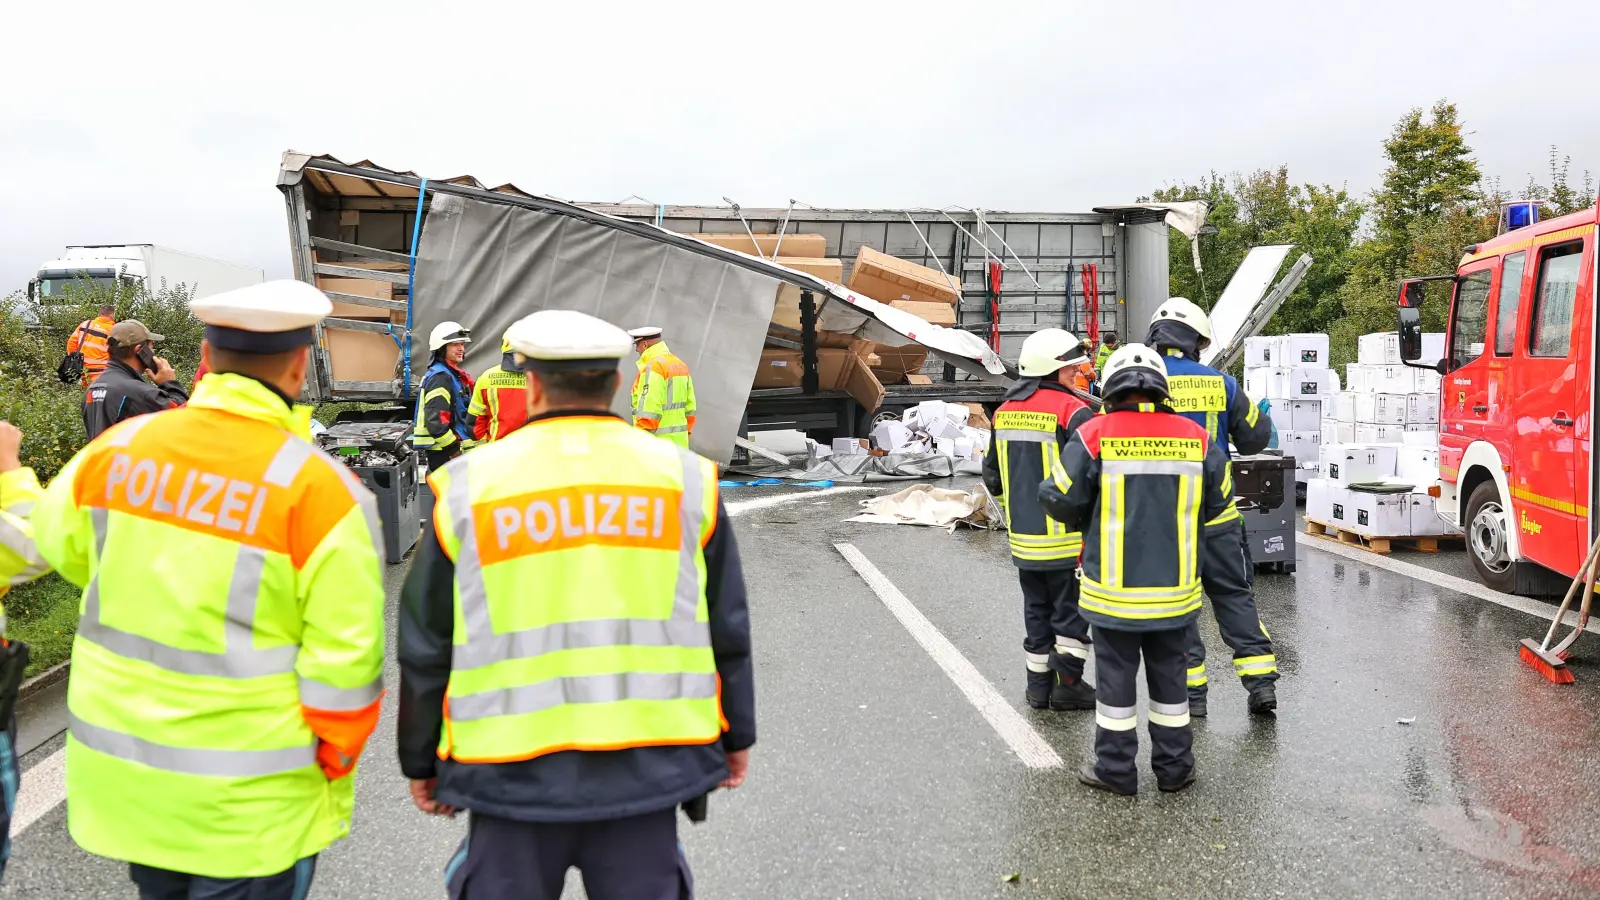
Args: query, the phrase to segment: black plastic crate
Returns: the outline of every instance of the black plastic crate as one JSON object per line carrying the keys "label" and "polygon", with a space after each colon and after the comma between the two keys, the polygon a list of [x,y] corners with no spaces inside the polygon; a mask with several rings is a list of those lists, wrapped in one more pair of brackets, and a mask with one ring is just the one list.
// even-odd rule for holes
{"label": "black plastic crate", "polygon": [[[356,466],[349,467],[376,496],[383,534],[386,562],[399,563],[418,541],[421,528],[420,499],[415,456],[407,456],[399,465],[378,467]],[[420,486],[420,490],[427,490],[425,486]]]}

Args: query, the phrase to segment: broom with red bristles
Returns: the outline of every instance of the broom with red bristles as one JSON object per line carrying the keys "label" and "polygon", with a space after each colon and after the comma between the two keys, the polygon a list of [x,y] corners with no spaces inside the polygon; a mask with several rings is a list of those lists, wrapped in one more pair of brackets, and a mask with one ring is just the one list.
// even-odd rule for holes
{"label": "broom with red bristles", "polygon": [[[1530,639],[1523,639],[1520,644],[1519,655],[1521,660],[1552,683],[1563,684],[1574,683],[1575,678],[1567,665],[1571,646],[1585,629],[1589,618],[1597,573],[1600,569],[1600,537],[1597,537],[1579,574],[1574,579],[1555,616],[1542,643],[1537,643]],[[1576,627],[1561,642],[1551,645],[1579,589],[1584,591]]]}

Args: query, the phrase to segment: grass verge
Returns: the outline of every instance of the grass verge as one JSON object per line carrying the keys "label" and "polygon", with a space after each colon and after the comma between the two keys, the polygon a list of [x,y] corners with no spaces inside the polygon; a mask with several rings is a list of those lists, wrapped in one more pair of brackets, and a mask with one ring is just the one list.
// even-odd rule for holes
{"label": "grass verge", "polygon": [[7,636],[29,644],[30,660],[26,675],[31,677],[69,658],[79,618],[80,590],[56,575],[52,574],[38,580],[12,589],[3,598],[7,620]]}

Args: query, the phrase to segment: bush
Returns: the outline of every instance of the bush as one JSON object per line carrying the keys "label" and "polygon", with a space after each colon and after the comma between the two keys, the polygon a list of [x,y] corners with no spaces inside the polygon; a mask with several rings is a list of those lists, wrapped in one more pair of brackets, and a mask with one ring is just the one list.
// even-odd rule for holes
{"label": "bush", "polygon": [[69,658],[79,616],[80,590],[56,575],[52,574],[36,581],[11,589],[4,597],[8,623],[8,637],[28,643],[30,650],[30,660],[26,674],[30,677]]}

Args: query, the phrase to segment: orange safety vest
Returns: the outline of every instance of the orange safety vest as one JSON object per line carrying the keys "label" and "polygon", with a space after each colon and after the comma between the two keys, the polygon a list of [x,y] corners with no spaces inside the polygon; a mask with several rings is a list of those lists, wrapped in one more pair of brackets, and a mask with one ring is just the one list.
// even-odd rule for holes
{"label": "orange safety vest", "polygon": [[90,380],[106,368],[109,362],[109,333],[116,323],[115,318],[98,316],[92,320],[82,322],[70,337],[66,348],[68,353],[81,352],[84,358],[84,370]]}

